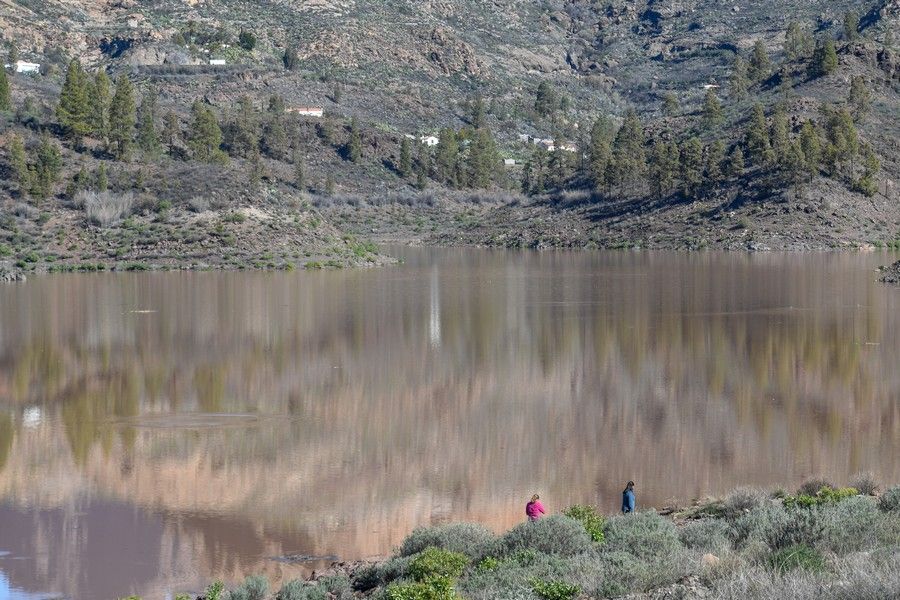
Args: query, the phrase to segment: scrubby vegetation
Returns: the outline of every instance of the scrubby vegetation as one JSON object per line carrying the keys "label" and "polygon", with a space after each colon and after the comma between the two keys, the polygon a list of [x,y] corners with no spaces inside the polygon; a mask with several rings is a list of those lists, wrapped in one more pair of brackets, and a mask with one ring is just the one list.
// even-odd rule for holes
{"label": "scrubby vegetation", "polygon": [[[611,598],[665,589],[672,597],[730,599],[800,598],[804,599],[893,598],[900,592],[900,486],[890,488],[878,498],[849,488],[836,488],[820,480],[804,484],[795,495],[785,496],[748,488],[739,489],[723,500],[705,502],[667,518],[652,511],[605,518],[590,506],[573,506],[561,514],[521,524],[498,536],[479,525],[462,523],[415,529],[404,541],[395,556],[380,563],[352,567],[352,577],[330,574],[313,581],[290,581],[274,596],[275,600],[319,600],[367,597],[379,600],[573,600],[577,598]],[[204,599],[261,600],[268,598],[264,579],[252,577],[230,593],[213,584]],[[813,500],[788,502],[792,498]]]}

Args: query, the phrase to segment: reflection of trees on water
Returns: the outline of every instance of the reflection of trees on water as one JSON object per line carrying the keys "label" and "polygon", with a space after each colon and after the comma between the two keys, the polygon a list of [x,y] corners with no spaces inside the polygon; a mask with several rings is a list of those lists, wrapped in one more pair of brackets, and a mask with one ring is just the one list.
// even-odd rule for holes
{"label": "reflection of trees on water", "polygon": [[[613,507],[622,480],[637,479],[644,503],[725,490],[738,483],[790,482],[820,471],[839,479],[859,469],[875,469],[886,479],[900,480],[900,377],[894,368],[900,325],[899,299],[870,284],[857,258],[702,256],[534,254],[478,257],[475,264],[441,263],[436,277],[429,268],[297,275],[219,274],[185,276],[50,278],[0,292],[0,385],[12,415],[35,403],[44,409],[45,423],[33,432],[0,423],[0,457],[8,455],[0,481],[0,495],[25,504],[66,501],[60,494],[41,495],[31,480],[71,465],[69,493],[125,499],[174,513],[238,515],[273,531],[311,541],[309,551],[364,555],[382,551],[417,524],[443,518],[473,518],[504,526],[519,518],[521,499],[537,489],[555,502],[598,501]],[[173,413],[253,414],[256,420],[185,427],[156,417]],[[37,471],[27,457],[45,453]]]}

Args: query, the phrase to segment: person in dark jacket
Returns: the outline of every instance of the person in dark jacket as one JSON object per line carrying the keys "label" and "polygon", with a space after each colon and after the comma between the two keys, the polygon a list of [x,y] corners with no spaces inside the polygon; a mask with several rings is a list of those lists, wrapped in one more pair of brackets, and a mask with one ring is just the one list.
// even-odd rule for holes
{"label": "person in dark jacket", "polygon": [[634,481],[629,481],[623,491],[622,501],[622,505],[621,509],[623,514],[634,513],[636,504],[634,489]]}

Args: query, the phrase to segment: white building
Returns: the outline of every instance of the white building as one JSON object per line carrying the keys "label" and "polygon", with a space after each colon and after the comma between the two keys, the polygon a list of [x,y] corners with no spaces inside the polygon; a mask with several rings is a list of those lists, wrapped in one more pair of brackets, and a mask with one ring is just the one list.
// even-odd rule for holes
{"label": "white building", "polygon": [[322,118],[324,115],[324,107],[290,107],[286,109],[286,113],[287,112],[300,115],[301,116],[305,116],[318,118]]}
{"label": "white building", "polygon": [[572,153],[577,152],[577,148],[575,144],[570,142],[566,142],[558,145],[559,150]]}
{"label": "white building", "polygon": [[508,159],[504,159],[504,165],[507,166],[514,166],[517,164],[516,163],[515,159],[506,158]]}
{"label": "white building", "polygon": [[219,66],[223,66],[227,64],[225,59],[210,59],[209,61],[209,65]]}
{"label": "white building", "polygon": [[539,146],[548,152],[552,152],[556,149],[553,139],[539,139],[535,138],[533,144]]}
{"label": "white building", "polygon": [[438,138],[432,135],[433,136],[420,136],[420,143],[430,147],[437,146],[439,142]]}
{"label": "white building", "polygon": [[521,142],[525,143],[529,143],[531,140],[531,136],[528,134],[519,134],[517,139]]}
{"label": "white building", "polygon": [[6,64],[3,66],[7,69],[13,69],[17,73],[24,73],[28,74],[40,72],[41,63],[35,63],[19,60],[12,64]]}

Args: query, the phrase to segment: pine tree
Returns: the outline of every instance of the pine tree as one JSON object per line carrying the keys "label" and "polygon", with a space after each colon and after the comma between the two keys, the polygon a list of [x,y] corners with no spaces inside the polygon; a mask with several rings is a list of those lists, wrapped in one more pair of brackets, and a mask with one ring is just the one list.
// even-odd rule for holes
{"label": "pine tree", "polygon": [[654,194],[658,198],[662,198],[671,191],[679,169],[679,157],[677,145],[667,143],[661,140],[657,140],[652,147],[648,163],[648,179]]}
{"label": "pine tree", "polygon": [[483,97],[479,94],[477,94],[472,102],[470,111],[471,113],[470,120],[471,124],[474,129],[480,129],[486,125],[486,112]]}
{"label": "pine tree", "polygon": [[105,162],[101,162],[98,167],[95,179],[96,181],[96,187],[97,191],[102,192],[107,191],[109,183],[107,170]]}
{"label": "pine tree", "polygon": [[522,172],[520,183],[520,190],[523,195],[530,195],[533,185],[533,162],[530,157],[525,163]]}
{"label": "pine tree", "polygon": [[560,101],[557,92],[548,81],[542,81],[539,85],[536,94],[534,107],[536,112],[543,117],[551,116],[559,107]]}
{"label": "pine tree", "polygon": [[856,188],[868,197],[874,196],[877,192],[877,175],[881,166],[879,160],[870,145],[866,144],[863,149],[863,154],[864,158],[863,165],[864,170],[863,174],[856,183]]}
{"label": "pine tree", "polygon": [[12,105],[9,80],[7,76],[6,69],[0,65],[0,112],[12,111]]}
{"label": "pine tree", "polygon": [[457,167],[459,148],[456,134],[451,128],[443,128],[439,135],[439,143],[437,147],[436,166],[437,179],[449,187],[456,187],[457,183]]}
{"label": "pine tree", "polygon": [[770,140],[775,159],[778,165],[783,168],[787,167],[790,160],[790,128],[787,115],[783,106],[778,105],[773,113]]}
{"label": "pine tree", "polygon": [[644,137],[642,124],[637,114],[633,109],[629,109],[613,143],[613,152],[614,168],[616,183],[625,185],[630,191],[634,185],[643,179],[646,168],[646,158],[644,148]]}
{"label": "pine tree", "polygon": [[755,82],[759,82],[768,78],[771,72],[772,65],[762,40],[757,40],[753,48],[749,62],[748,75],[751,81]]}
{"label": "pine tree", "polygon": [[706,92],[703,105],[703,116],[705,126],[710,129],[718,127],[724,121],[724,116],[722,108],[717,96],[713,88],[709,88]]}
{"label": "pine tree", "polygon": [[845,40],[852,41],[858,38],[860,21],[859,14],[853,11],[849,11],[845,13],[843,21],[843,35]]}
{"label": "pine tree", "polygon": [[829,75],[837,69],[838,63],[838,59],[833,39],[827,38],[818,45],[814,54],[813,59],[809,65],[809,69],[812,76],[817,77]]}
{"label": "pine tree", "polygon": [[409,177],[412,172],[412,162],[410,142],[408,138],[404,138],[401,142],[400,155],[398,167],[398,171],[401,177]]}
{"label": "pine tree", "polygon": [[286,131],[284,125],[284,118],[282,114],[276,110],[271,110],[271,106],[264,127],[261,142],[263,148],[266,154],[272,158],[279,160],[283,158],[287,150],[288,142]]}
{"label": "pine tree", "polygon": [[863,77],[858,75],[852,77],[848,101],[853,111],[853,117],[857,122],[862,120],[868,112],[871,104],[871,96]]}
{"label": "pine tree", "polygon": [[178,116],[173,110],[168,110],[164,117],[163,140],[170,154],[174,153],[175,149],[181,138],[181,127]]}
{"label": "pine tree", "polygon": [[193,103],[191,111],[192,121],[189,130],[188,144],[192,151],[195,159],[207,162],[226,162],[226,156],[221,149],[222,139],[222,133],[216,117],[211,108],[198,100]]}
{"label": "pine tree", "polygon": [[838,162],[850,161],[849,174],[852,179],[854,175],[854,163],[860,147],[858,133],[850,113],[844,108],[835,110],[826,107],[823,111],[827,118],[827,134],[829,142],[829,149],[833,156],[832,166],[836,166]]}
{"label": "pine tree", "polygon": [[31,188],[31,184],[26,151],[22,138],[20,136],[13,134],[9,142],[9,158],[19,191],[23,195],[28,193]]}
{"label": "pine tree", "polygon": [[682,146],[680,153],[680,177],[684,190],[684,194],[689,197],[695,197],[700,188],[703,178],[703,148],[700,140],[696,137],[691,137]]}
{"label": "pine tree", "polygon": [[306,187],[306,179],[304,167],[299,153],[295,150],[292,154],[292,162],[294,166],[294,186],[300,191],[305,191]]}
{"label": "pine tree", "polygon": [[300,63],[296,48],[292,45],[289,45],[285,50],[282,60],[285,68],[290,71],[292,71],[298,68]]}
{"label": "pine tree", "polygon": [[431,154],[429,149],[425,146],[421,145],[418,150],[417,157],[414,166],[416,177],[416,188],[423,191],[427,186],[432,167],[431,162]]}
{"label": "pine tree", "polygon": [[251,150],[248,162],[248,175],[251,186],[256,187],[260,184],[264,174],[264,169],[261,154],[258,146]]}
{"label": "pine tree", "polygon": [[756,103],[754,106],[749,126],[746,135],[748,149],[751,161],[754,165],[762,167],[771,163],[773,158],[769,138],[765,114],[762,104]]}
{"label": "pine tree", "polygon": [[110,138],[113,154],[120,160],[126,160],[130,155],[133,142],[133,135],[135,124],[135,104],[132,84],[126,74],[120,74],[117,80],[114,94],[110,104],[109,116],[110,126]]}
{"label": "pine tree", "polygon": [[806,171],[806,161],[800,141],[796,140],[791,140],[788,145],[785,158],[782,164],[783,171],[788,178],[795,181],[801,179]]}
{"label": "pine tree", "polygon": [[138,112],[138,120],[137,143],[138,147],[148,156],[155,156],[159,151],[159,140],[156,125],[158,91],[154,88],[150,88],[144,93]]}
{"label": "pine tree", "polygon": [[476,130],[469,152],[468,168],[470,186],[481,189],[485,189],[491,186],[497,173],[500,160],[495,141],[490,131],[486,127]]}
{"label": "pine tree", "polygon": [[37,150],[34,168],[34,176],[32,180],[32,193],[36,198],[44,199],[51,195],[54,187],[58,180],[62,164],[60,148],[50,138],[48,134],[43,133]]}
{"label": "pine tree", "polygon": [[19,59],[19,54],[17,46],[13,42],[9,42],[8,48],[7,59],[7,63],[11,64],[15,64]]}
{"label": "pine tree", "polygon": [[745,164],[743,152],[739,146],[735,146],[730,155],[728,161],[727,173],[732,177],[742,177],[745,168]]}
{"label": "pine tree", "polygon": [[791,22],[788,27],[785,38],[784,51],[787,58],[792,61],[808,58],[813,51],[814,41],[810,32],[796,22]]}
{"label": "pine tree", "polygon": [[723,178],[723,164],[725,160],[725,154],[726,150],[724,142],[718,138],[707,148],[705,168],[706,180],[711,186],[716,186],[722,182]]}
{"label": "pine tree", "polygon": [[110,104],[110,82],[105,70],[101,69],[96,72],[93,82],[90,97],[90,105],[91,127],[93,135],[104,142],[108,139],[109,134]]}
{"label": "pine tree", "polygon": [[800,145],[802,153],[804,157],[804,166],[811,180],[818,172],[819,164],[822,159],[822,152],[820,138],[818,131],[812,121],[807,120],[801,127],[800,136]]}
{"label": "pine tree", "polygon": [[749,85],[748,70],[748,66],[742,57],[736,56],[729,81],[729,95],[732,100],[737,101],[743,100],[746,96]]}
{"label": "pine tree", "polygon": [[254,148],[258,149],[260,141],[259,125],[256,110],[249,96],[244,95],[239,98],[237,110],[229,127],[225,142],[231,153],[237,156],[250,157]]}
{"label": "pine tree", "polygon": [[607,186],[611,181],[612,172],[611,168],[612,162],[612,145],[616,135],[616,129],[614,124],[607,116],[600,116],[594,123],[590,134],[589,157],[589,168],[590,176],[595,188],[599,190]]}
{"label": "pine tree", "polygon": [[56,110],[56,116],[67,137],[77,145],[79,145],[83,137],[91,132],[90,113],[87,78],[78,59],[72,59],[69,63],[65,79]]}
{"label": "pine tree", "polygon": [[357,119],[354,117],[351,119],[349,140],[346,149],[346,155],[349,160],[355,163],[360,160],[362,152],[362,145],[361,136]]}
{"label": "pine tree", "polygon": [[663,106],[663,114],[668,117],[674,117],[679,113],[680,109],[678,98],[674,92],[667,92],[664,97]]}

